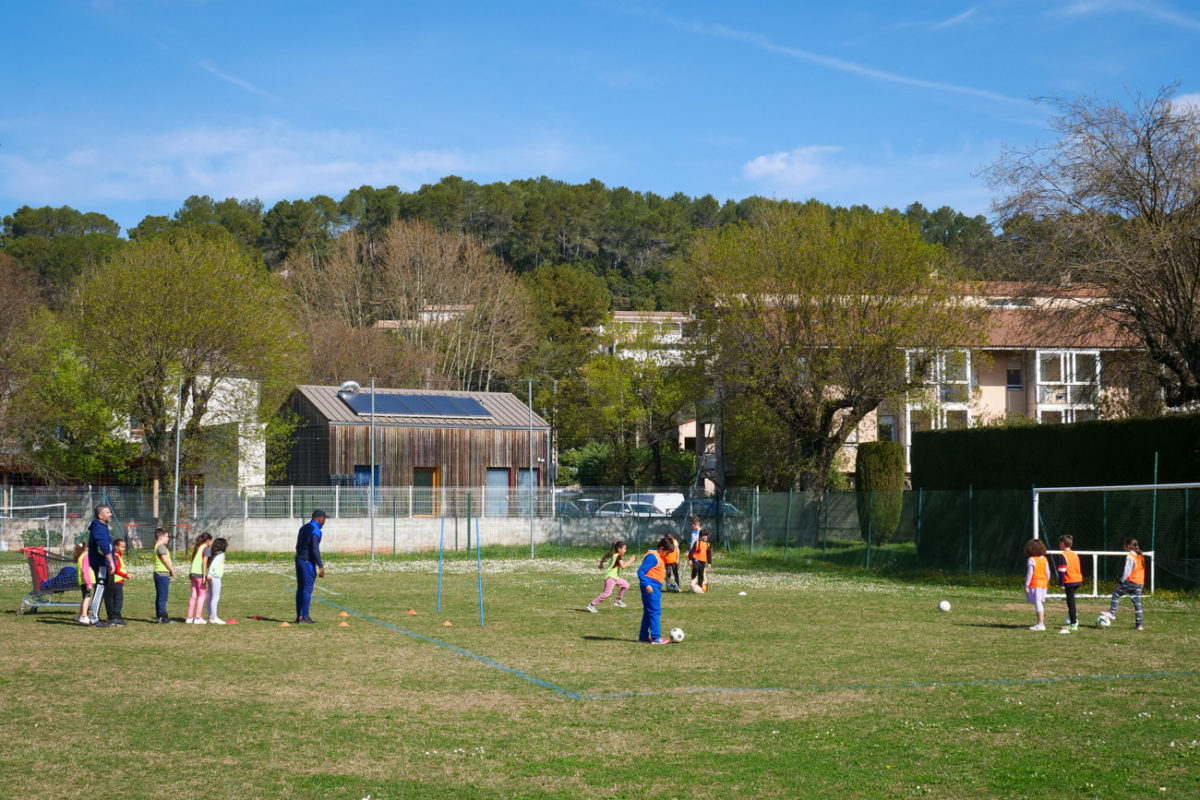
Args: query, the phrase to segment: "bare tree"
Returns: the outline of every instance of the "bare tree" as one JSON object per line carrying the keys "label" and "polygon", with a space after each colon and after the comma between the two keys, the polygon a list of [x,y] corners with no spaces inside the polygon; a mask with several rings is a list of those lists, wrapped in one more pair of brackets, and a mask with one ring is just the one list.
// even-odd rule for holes
{"label": "bare tree", "polygon": [[1174,102],[1178,84],[1171,84],[1152,96],[1131,93],[1128,106],[1089,97],[1049,100],[1061,113],[1050,122],[1059,140],[1022,149],[1008,149],[985,172],[991,186],[1002,194],[994,205],[1009,241],[1030,275],[1048,282],[1088,282],[1106,289],[1110,302],[1086,311],[1103,315],[1142,343],[1156,368],[1153,373],[1169,408],[1200,402],[1200,107]]}

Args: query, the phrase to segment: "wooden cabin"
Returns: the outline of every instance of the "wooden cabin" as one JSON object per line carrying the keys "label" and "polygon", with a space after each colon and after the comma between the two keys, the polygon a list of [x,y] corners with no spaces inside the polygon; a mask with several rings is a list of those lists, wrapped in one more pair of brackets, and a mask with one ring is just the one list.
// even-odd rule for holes
{"label": "wooden cabin", "polygon": [[281,483],[297,486],[368,486],[371,482],[371,433],[373,427],[376,487],[466,487],[509,488],[551,485],[550,425],[511,393],[378,388],[346,391],[334,386],[301,385],[290,395],[286,407],[302,421],[288,448],[286,471]]}

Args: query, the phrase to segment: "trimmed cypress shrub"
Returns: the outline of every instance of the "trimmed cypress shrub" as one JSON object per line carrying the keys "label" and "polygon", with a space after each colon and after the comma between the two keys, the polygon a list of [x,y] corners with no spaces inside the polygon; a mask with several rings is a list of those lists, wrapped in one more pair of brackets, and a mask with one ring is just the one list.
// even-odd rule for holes
{"label": "trimmed cypress shrub", "polygon": [[856,483],[858,515],[862,538],[876,544],[886,543],[895,533],[900,523],[903,500],[905,472],[905,457],[903,443],[879,441],[858,444],[856,460]]}

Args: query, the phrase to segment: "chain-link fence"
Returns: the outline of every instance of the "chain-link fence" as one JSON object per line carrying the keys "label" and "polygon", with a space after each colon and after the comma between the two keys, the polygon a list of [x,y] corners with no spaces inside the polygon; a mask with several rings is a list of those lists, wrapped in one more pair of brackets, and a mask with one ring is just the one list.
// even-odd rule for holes
{"label": "chain-link fence", "polygon": [[[718,498],[688,488],[596,487],[568,490],[516,488],[444,488],[282,487],[248,491],[195,487],[180,493],[177,510],[173,495],[123,487],[55,487],[9,488],[5,505],[66,504],[65,542],[81,538],[97,504],[110,504],[115,515],[114,532],[127,531],[133,555],[152,544],[154,527],[176,525],[175,548],[187,548],[187,537],[206,530],[227,537],[233,550],[290,552],[299,526],[319,507],[329,515],[324,549],[380,555],[495,545],[528,545],[531,556],[582,547],[605,547],[620,539],[640,553],[668,531],[680,537],[686,547],[691,515],[699,516],[718,554],[735,551],[761,558],[862,567],[972,574],[1021,574],[1024,544],[1033,534],[1031,491],[908,491],[895,495],[848,492],[763,492],[753,489],[730,489]],[[1200,496],[1194,488],[1151,492],[1064,494],[1041,504],[1040,534],[1053,549],[1060,534],[1072,533],[1077,550],[1117,550],[1125,536],[1138,537],[1144,550],[1155,550],[1160,586],[1188,588],[1200,582],[1195,555],[1200,548]],[[33,529],[46,523],[0,524],[0,558],[10,558]],[[647,501],[666,498],[677,504],[680,495],[685,501],[668,512]],[[1112,562],[1100,579],[1119,578],[1119,562]]]}

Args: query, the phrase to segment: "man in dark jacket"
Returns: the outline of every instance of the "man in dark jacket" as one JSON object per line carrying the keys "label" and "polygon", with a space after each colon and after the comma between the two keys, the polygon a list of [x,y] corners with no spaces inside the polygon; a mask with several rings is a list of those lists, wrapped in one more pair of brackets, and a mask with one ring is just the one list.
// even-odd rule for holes
{"label": "man in dark jacket", "polygon": [[108,525],[113,516],[111,509],[108,505],[103,504],[96,507],[95,516],[88,528],[88,564],[93,573],[94,592],[90,609],[90,624],[95,627],[108,627],[108,623],[99,620],[99,609],[107,581],[114,571],[113,541]]}
{"label": "man in dark jacket", "polygon": [[296,602],[296,623],[314,624],[310,616],[310,603],[316,577],[324,578],[324,570],[320,552],[320,546],[326,515],[322,509],[315,509],[312,514],[312,519],[300,528],[297,539],[295,560],[297,579]]}

